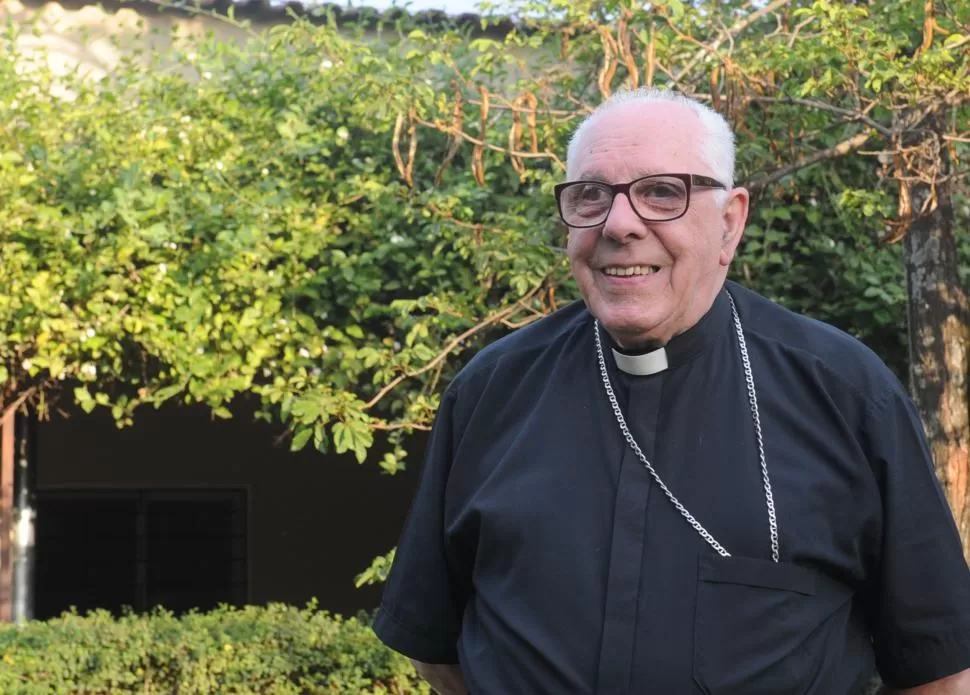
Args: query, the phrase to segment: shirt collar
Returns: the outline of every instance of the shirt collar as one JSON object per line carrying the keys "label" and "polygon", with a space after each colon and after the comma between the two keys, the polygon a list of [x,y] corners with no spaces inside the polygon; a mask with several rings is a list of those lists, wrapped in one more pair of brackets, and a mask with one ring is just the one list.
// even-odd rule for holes
{"label": "shirt collar", "polygon": [[621,371],[634,376],[645,376],[659,373],[670,368],[675,368],[689,361],[713,344],[729,330],[731,312],[729,299],[726,290],[722,289],[718,294],[711,308],[693,327],[671,339],[666,345],[637,352],[622,350],[604,329],[600,335],[610,348],[617,368]]}

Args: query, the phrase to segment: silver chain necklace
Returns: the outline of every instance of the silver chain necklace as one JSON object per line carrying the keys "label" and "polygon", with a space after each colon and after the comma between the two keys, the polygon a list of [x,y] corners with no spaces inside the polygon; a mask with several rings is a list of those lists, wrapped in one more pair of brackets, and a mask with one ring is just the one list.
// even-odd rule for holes
{"label": "silver chain necklace", "polygon": [[[644,454],[628,428],[609,378],[601,342],[598,320],[594,320],[594,333],[597,356],[605,390],[622,433],[627,443],[638,457],[653,479],[678,511],[705,541],[722,557],[730,557],[730,553],[698,522],[673,494],[665,484]],[[758,446],[761,471],[768,512],[772,558],[775,563],[779,562],[779,543],[774,500],[766,462],[755,385],[741,322],[732,295],[728,292],[736,332],[740,349],[740,354],[744,370],[750,408]]]}

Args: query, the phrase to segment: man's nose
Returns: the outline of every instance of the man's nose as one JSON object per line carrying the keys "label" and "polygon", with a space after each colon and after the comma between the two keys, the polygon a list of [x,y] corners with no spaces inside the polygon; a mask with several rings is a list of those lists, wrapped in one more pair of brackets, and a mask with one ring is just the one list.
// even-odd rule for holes
{"label": "man's nose", "polygon": [[648,233],[645,223],[635,212],[628,196],[619,192],[615,197],[610,211],[603,227],[602,234],[607,237],[621,243],[636,239],[642,238]]}

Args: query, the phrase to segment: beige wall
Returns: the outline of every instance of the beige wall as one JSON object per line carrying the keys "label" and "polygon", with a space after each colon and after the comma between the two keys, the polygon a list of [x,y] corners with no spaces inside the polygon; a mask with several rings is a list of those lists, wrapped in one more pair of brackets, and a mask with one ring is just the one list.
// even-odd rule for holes
{"label": "beige wall", "polygon": [[[179,42],[172,37],[190,38],[201,36],[210,31],[217,40],[240,42],[273,26],[291,21],[282,8],[269,9],[261,8],[240,9],[236,16],[241,27],[210,15],[171,10],[161,11],[148,0],[101,0],[63,0],[59,3],[34,0],[0,0],[0,24],[11,22],[23,32],[18,44],[26,55],[46,53],[51,68],[58,74],[77,68],[95,80],[104,77],[125,57],[140,55],[146,58],[153,53],[167,51]],[[482,33],[479,15],[469,14],[458,17],[470,30],[472,36],[485,35],[501,39],[508,27],[491,27]],[[414,18],[434,22],[434,12],[417,13]],[[365,40],[380,41],[377,32],[367,32]],[[346,19],[352,22],[354,10],[349,10]],[[516,55],[528,55],[527,51],[515,50]]]}
{"label": "beige wall", "polygon": [[[18,46],[25,54],[46,53],[50,67],[59,74],[79,67],[82,74],[98,79],[108,74],[124,56],[136,55],[140,50],[146,56],[154,50],[166,50],[173,46],[173,37],[200,36],[209,31],[222,40],[244,41],[246,34],[244,30],[210,17],[189,17],[179,13],[144,10],[140,13],[128,7],[111,10],[103,10],[93,5],[65,6],[55,2],[43,4],[13,0],[0,0],[0,24],[11,22],[22,31]],[[269,25],[254,24],[256,31]]]}

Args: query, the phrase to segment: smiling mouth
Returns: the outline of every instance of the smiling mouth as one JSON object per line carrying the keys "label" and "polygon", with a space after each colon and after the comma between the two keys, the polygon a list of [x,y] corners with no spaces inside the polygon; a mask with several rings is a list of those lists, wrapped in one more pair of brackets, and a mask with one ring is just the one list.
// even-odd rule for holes
{"label": "smiling mouth", "polygon": [[613,266],[604,268],[602,272],[609,276],[621,277],[636,276],[644,276],[653,274],[660,271],[660,266],[644,265],[636,265],[638,266],[620,267]]}

